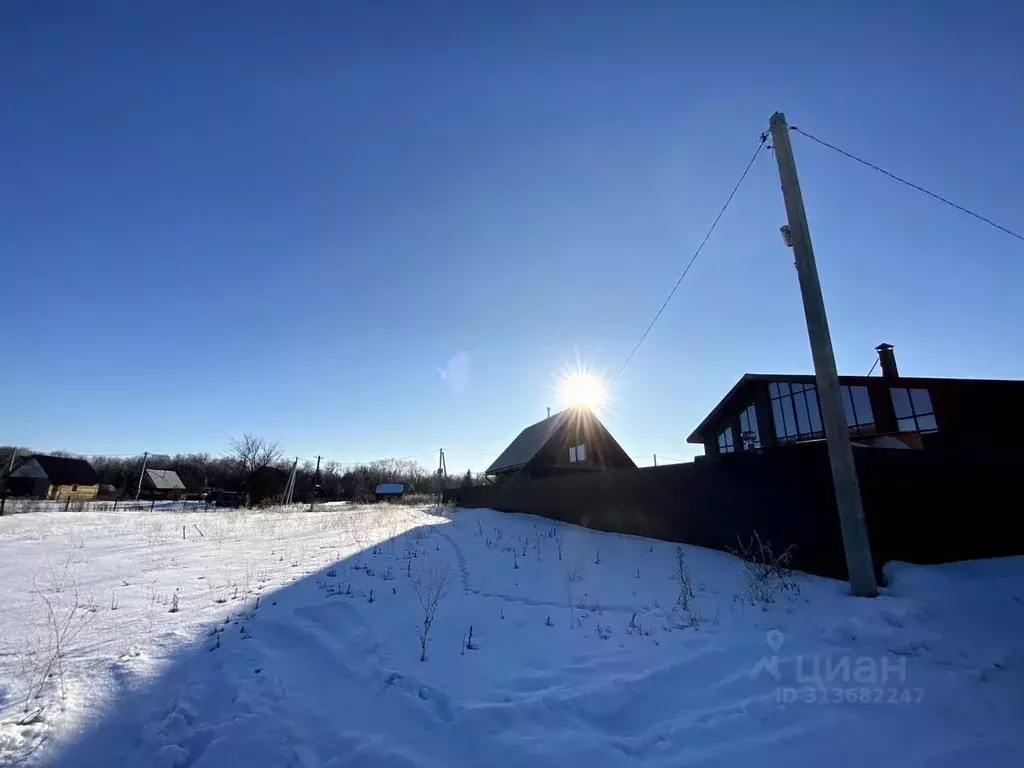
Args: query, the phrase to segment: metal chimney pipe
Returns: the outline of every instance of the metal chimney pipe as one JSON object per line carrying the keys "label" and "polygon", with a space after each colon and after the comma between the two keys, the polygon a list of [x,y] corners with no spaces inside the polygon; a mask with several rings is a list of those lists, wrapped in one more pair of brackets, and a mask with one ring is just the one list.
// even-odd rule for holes
{"label": "metal chimney pipe", "polygon": [[899,379],[899,374],[892,344],[884,343],[877,346],[876,350],[878,354],[882,378],[888,380]]}

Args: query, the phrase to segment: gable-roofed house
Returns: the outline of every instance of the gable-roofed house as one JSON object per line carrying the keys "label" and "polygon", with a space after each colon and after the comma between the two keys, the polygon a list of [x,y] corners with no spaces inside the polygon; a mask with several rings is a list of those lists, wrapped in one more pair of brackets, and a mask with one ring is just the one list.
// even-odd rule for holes
{"label": "gable-roofed house", "polygon": [[69,499],[82,500],[95,499],[99,492],[100,478],[88,461],[78,458],[34,454],[23,459],[7,477],[7,482],[10,493],[15,496],[28,496],[47,499]]}
{"label": "gable-roofed house", "polygon": [[489,467],[485,474],[500,479],[516,476],[535,478],[577,472],[598,471],[613,468],[637,468],[634,463],[592,411],[585,407],[572,407],[551,416],[524,429]]}
{"label": "gable-roofed house", "polygon": [[171,470],[167,470],[147,468],[143,478],[143,489],[151,499],[180,499],[186,494],[187,490],[177,473]]}

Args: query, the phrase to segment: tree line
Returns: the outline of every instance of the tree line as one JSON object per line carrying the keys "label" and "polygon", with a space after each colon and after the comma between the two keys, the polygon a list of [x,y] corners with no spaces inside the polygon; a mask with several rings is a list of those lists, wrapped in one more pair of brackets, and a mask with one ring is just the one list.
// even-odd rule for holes
{"label": "tree line", "polygon": [[[230,440],[227,452],[219,456],[204,452],[171,455],[151,454],[146,458],[146,468],[172,470],[178,475],[190,495],[200,494],[209,489],[220,489],[241,493],[253,504],[280,500],[295,460],[285,458],[279,443],[246,433],[241,438]],[[404,459],[388,458],[360,464],[344,464],[328,460],[319,464],[308,460],[297,463],[293,501],[308,502],[316,499],[362,501],[372,498],[377,484],[386,482],[404,483],[408,493],[424,494],[437,493],[440,488],[468,487],[485,483],[484,475],[467,470],[463,475],[440,477],[417,462]],[[127,457],[97,455],[89,457],[54,450],[50,455],[87,459],[100,477],[100,481],[114,496],[127,498],[133,496],[139,481],[144,459],[142,455]],[[6,475],[15,448],[11,446],[0,446],[0,469]],[[29,456],[34,451],[18,447],[17,456]]]}

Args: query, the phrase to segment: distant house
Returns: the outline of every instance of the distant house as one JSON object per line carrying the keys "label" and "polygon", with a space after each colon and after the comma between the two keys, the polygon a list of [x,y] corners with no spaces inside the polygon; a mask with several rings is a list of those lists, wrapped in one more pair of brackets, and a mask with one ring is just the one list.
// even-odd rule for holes
{"label": "distant house", "polygon": [[577,472],[599,471],[614,468],[637,468],[634,463],[591,410],[584,407],[574,407],[562,411],[524,429],[491,465],[486,471],[487,475],[500,479],[516,476],[535,478]]}
{"label": "distant house", "polygon": [[35,454],[24,458],[7,478],[9,492],[15,496],[27,496],[48,499],[69,499],[82,500],[95,499],[99,493],[100,478],[88,461],[82,459]]}
{"label": "distant house", "polygon": [[147,468],[143,478],[143,490],[148,492],[149,498],[170,499],[177,499],[183,497],[186,492],[186,487],[175,472],[171,470],[151,469]]}
{"label": "distant house", "polygon": [[393,498],[401,498],[404,494],[407,486],[403,483],[379,483],[375,488],[375,498],[378,500],[385,500]]}
{"label": "distant house", "polygon": [[[839,376],[840,392],[847,427],[854,444],[972,453],[1020,453],[1024,431],[1024,381],[909,377],[899,374],[892,345],[884,344],[877,346],[881,376]],[[689,443],[703,444],[706,455],[711,457],[747,451],[758,452],[792,444],[825,439],[815,376],[807,375],[746,373],[690,434]]]}

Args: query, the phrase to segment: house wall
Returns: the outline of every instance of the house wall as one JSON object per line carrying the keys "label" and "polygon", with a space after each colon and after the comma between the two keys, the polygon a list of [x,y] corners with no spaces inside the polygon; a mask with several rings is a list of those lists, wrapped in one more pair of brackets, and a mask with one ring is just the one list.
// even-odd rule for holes
{"label": "house wall", "polygon": [[[530,477],[540,477],[582,472],[588,472],[616,468],[636,468],[634,463],[602,425],[588,414],[584,413],[577,417],[568,417],[547,443],[518,474]],[[584,462],[570,463],[569,447],[580,444],[587,445],[587,457]]]}
{"label": "house wall", "polygon": [[[802,570],[845,579],[846,569],[826,449],[820,442],[759,454],[739,453],[708,461],[662,467],[577,474],[534,480],[518,478],[497,485],[445,491],[445,497],[465,507],[483,507],[534,514],[603,530],[647,536],[725,550],[756,532],[778,551],[794,545],[794,566]],[[1024,529],[1015,512],[1020,498],[1018,478],[1024,468],[1024,457],[949,456],[940,452],[856,449],[855,453],[876,568],[893,559],[926,564],[1024,553]]]}
{"label": "house wall", "polygon": [[67,485],[49,486],[47,498],[59,500],[69,499],[78,500],[92,500],[97,498],[100,486],[98,485]]}
{"label": "house wall", "polygon": [[711,456],[721,455],[716,438],[727,426],[733,428],[734,452],[738,452],[742,449],[740,414],[747,406],[753,404],[756,410],[762,447],[768,447],[776,444],[772,423],[772,411],[766,381],[753,380],[749,382],[736,393],[717,420],[709,424],[704,433],[703,443],[706,455]]}
{"label": "house wall", "polygon": [[[919,388],[929,391],[938,427],[938,433],[923,436],[924,448],[951,451],[982,451],[987,453],[1024,452],[1024,382],[944,379],[906,377],[890,380],[879,377],[857,377],[841,376],[841,385],[867,386],[877,433],[896,433],[898,429],[890,392],[892,387]],[[733,426],[736,440],[739,435],[738,416],[742,409],[753,400],[757,409],[762,445],[767,448],[776,445],[773,420],[767,381],[752,380],[732,397],[717,421],[710,423],[702,434],[706,455],[718,455],[717,434],[728,424]],[[814,382],[811,376],[778,376],[777,381]]]}
{"label": "house wall", "polygon": [[961,448],[986,452],[1024,452],[1024,382],[1004,381],[978,381],[902,378],[895,385],[912,388],[921,387],[929,390],[938,425],[938,434],[925,436],[925,447],[947,450]]}
{"label": "house wall", "polygon": [[8,475],[11,480],[9,483],[11,491],[16,494],[34,497],[46,497],[50,487],[49,480],[36,459],[30,458]]}

